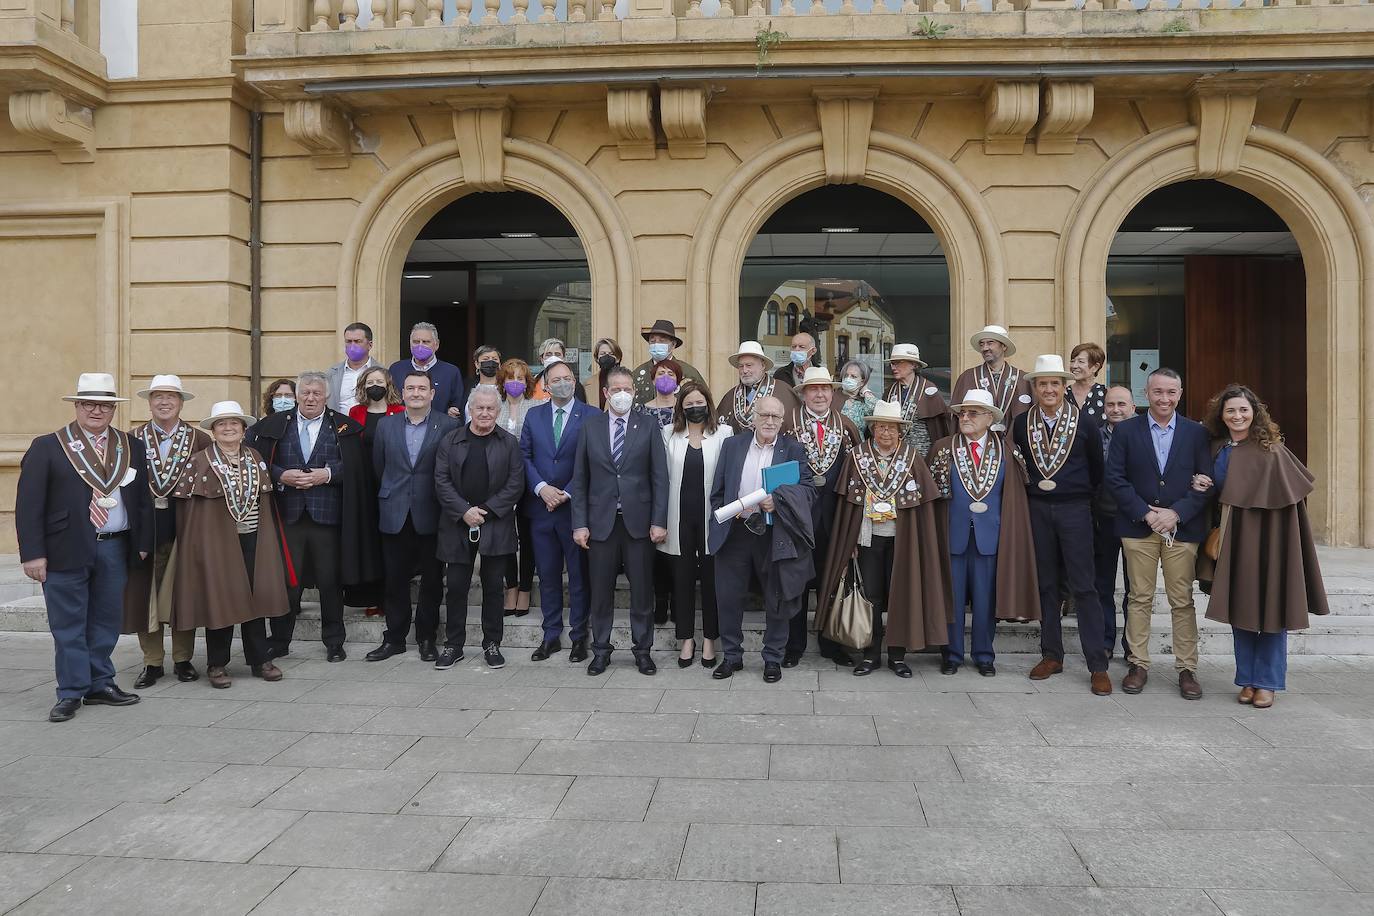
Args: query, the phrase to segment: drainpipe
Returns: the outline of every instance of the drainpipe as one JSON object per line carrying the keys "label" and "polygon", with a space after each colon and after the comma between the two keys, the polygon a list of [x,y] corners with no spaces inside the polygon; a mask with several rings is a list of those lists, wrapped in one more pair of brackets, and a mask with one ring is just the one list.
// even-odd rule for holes
{"label": "drainpipe", "polygon": [[250,255],[250,393],[248,402],[250,407],[257,398],[262,386],[262,295],[261,272],[261,186],[262,164],[262,115],[260,111],[253,111],[250,120],[250,237],[249,241]]}

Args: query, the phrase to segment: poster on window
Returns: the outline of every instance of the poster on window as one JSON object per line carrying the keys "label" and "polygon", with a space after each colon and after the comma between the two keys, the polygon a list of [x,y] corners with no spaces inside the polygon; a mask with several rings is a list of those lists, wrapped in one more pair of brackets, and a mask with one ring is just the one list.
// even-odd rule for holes
{"label": "poster on window", "polygon": [[1160,364],[1160,351],[1156,349],[1131,349],[1128,365],[1130,372],[1130,385],[1134,402],[1139,407],[1148,407],[1148,400],[1146,391],[1148,377]]}

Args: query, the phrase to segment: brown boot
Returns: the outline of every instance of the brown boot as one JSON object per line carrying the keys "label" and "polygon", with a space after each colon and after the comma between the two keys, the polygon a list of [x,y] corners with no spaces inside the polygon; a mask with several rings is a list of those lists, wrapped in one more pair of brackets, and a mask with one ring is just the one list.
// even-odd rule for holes
{"label": "brown boot", "polygon": [[207,679],[212,687],[218,689],[224,689],[232,686],[232,679],[227,673],[226,668],[217,666],[207,668]]}
{"label": "brown boot", "polygon": [[1202,690],[1193,672],[1188,670],[1179,671],[1179,689],[1181,697],[1187,700],[1200,700],[1202,697]]}
{"label": "brown boot", "polygon": [[1044,680],[1055,674],[1063,672],[1063,663],[1050,658],[1042,658],[1042,660],[1033,668],[1029,674],[1029,678],[1033,680]]}
{"label": "brown boot", "polygon": [[1091,691],[1094,695],[1101,696],[1110,696],[1113,690],[1111,680],[1109,676],[1106,672],[1093,672],[1091,675]]}
{"label": "brown boot", "polygon": [[1123,679],[1121,685],[1123,692],[1134,695],[1142,692],[1148,680],[1148,673],[1145,668],[1135,665],[1130,665],[1128,672]]}

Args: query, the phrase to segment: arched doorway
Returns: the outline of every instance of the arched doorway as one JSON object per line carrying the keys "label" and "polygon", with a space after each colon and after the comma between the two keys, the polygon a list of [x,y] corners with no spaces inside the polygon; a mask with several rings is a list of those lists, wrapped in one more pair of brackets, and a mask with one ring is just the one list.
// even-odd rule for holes
{"label": "arched doorway", "polygon": [[1216,180],[1196,179],[1159,187],[1141,200],[1124,219],[1112,243],[1106,269],[1107,379],[1133,388],[1138,408],[1144,409],[1144,379],[1150,368],[1163,364],[1182,371],[1185,382],[1184,414],[1200,419],[1210,397],[1232,380],[1248,384],[1266,401],[1290,448],[1305,459],[1307,454],[1307,342],[1306,276],[1298,243],[1284,220],[1261,200],[1242,190]]}
{"label": "arched doorway", "polygon": [[778,208],[763,223],[747,249],[739,281],[739,339],[758,339],[778,365],[786,364],[792,335],[803,330],[816,338],[819,362],[835,373],[849,358],[864,362],[871,369],[870,388],[881,396],[890,380],[885,360],[895,342],[916,343],[930,366],[924,373],[948,394],[950,379],[950,274],[941,244],[930,225],[904,202],[881,191],[861,185],[828,185],[800,194]]}

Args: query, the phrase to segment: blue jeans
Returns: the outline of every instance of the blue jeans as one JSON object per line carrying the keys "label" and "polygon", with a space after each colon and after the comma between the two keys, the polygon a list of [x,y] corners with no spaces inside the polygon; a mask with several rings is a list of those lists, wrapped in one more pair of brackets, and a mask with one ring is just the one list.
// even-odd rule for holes
{"label": "blue jeans", "polygon": [[972,656],[975,664],[990,664],[994,663],[995,611],[995,599],[997,568],[997,555],[987,556],[979,554],[971,536],[968,550],[961,554],[951,554],[952,588],[954,619],[948,630],[949,643],[944,652],[945,658],[957,664],[964,663],[964,609],[967,604],[972,604]]}
{"label": "blue jeans", "polygon": [[1235,685],[1242,687],[1250,687],[1277,691],[1286,689],[1287,632],[1269,633],[1259,633],[1233,628],[1234,653],[1236,666]]}
{"label": "blue jeans", "polygon": [[122,623],[122,599],[128,572],[128,536],[96,542],[92,563],[81,568],[48,572],[43,588],[50,631],[53,638],[58,699],[77,699],[113,684],[115,672],[111,656],[118,640]]}

